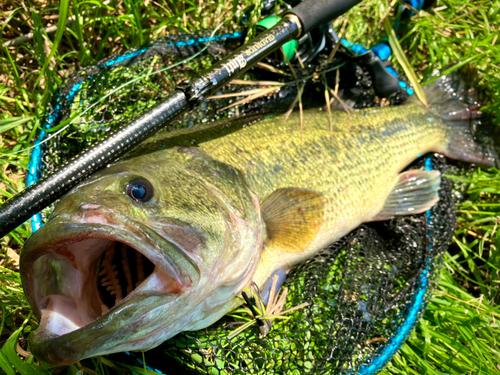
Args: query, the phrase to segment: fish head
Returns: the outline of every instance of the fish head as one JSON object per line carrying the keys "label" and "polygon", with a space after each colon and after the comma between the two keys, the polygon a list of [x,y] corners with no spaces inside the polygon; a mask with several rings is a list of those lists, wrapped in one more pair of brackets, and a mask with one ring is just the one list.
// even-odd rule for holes
{"label": "fish head", "polygon": [[58,365],[70,364],[84,358],[129,350],[148,350],[182,331],[201,328],[214,322],[227,312],[225,308],[244,287],[248,286],[259,259],[263,245],[261,216],[258,200],[250,191],[241,172],[211,158],[196,148],[179,148],[156,152],[124,160],[97,173],[76,187],[60,200],[47,223],[28,240],[21,254],[21,275],[26,296],[40,320],[40,326],[29,338],[30,350],[40,359]]}

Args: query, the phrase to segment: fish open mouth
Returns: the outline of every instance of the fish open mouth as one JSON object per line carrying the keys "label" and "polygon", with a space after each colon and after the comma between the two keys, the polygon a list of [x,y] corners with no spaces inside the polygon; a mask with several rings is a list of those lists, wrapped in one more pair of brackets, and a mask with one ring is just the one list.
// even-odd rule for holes
{"label": "fish open mouth", "polygon": [[[104,222],[79,222],[73,216],[55,215],[40,230],[34,233],[26,243],[21,254],[21,277],[26,296],[40,321],[39,328],[30,334],[29,342],[32,353],[38,358],[51,363],[61,365],[70,364],[98,353],[109,353],[154,345],[151,336],[160,328],[164,331],[166,318],[157,319],[155,309],[179,302],[187,303],[191,288],[199,282],[200,273],[196,264],[186,255],[181,246],[140,222],[121,217],[110,217]],[[178,316],[174,314],[167,318],[175,323]]]}
{"label": "fish open mouth", "polygon": [[117,241],[106,249],[98,262],[98,288],[101,301],[110,309],[135,290],[154,270],[154,264],[142,254],[126,244]]}
{"label": "fish open mouth", "polygon": [[34,256],[32,267],[23,271],[26,278],[25,289],[30,302],[40,317],[40,329],[50,336],[54,335],[61,336],[86,326],[122,305],[145,287],[149,279],[153,278],[152,283],[161,294],[177,292],[181,289],[174,272],[163,272],[145,255],[148,251],[134,247],[121,238],[93,238],[91,233],[87,232],[82,234],[63,239],[58,239],[56,243],[43,241],[34,245],[29,251],[29,256]]}

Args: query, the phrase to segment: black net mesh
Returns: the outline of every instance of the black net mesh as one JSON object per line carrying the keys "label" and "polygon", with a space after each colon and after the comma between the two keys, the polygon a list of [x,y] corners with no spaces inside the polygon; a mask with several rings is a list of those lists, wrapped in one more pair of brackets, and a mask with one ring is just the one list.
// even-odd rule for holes
{"label": "black net mesh", "polygon": [[[121,124],[129,122],[145,113],[167,96],[176,85],[193,76],[219,59],[235,44],[241,40],[241,34],[235,33],[218,36],[204,52],[187,62],[180,63],[201,51],[207,43],[201,42],[210,39],[210,33],[194,37],[180,36],[163,38],[145,47],[128,51],[121,55],[105,59],[92,66],[86,67],[74,73],[57,93],[48,107],[45,126],[46,129],[61,130],[55,137],[48,136],[42,146],[44,171],[49,171],[61,162],[83,150],[109,130]],[[216,111],[223,106],[223,102],[217,107],[208,102],[200,108],[191,112],[175,125],[192,126],[208,118],[217,118]]]}
{"label": "black net mesh", "polygon": [[[421,215],[402,217],[385,222],[363,225],[344,238],[297,267],[288,275],[285,285],[289,290],[285,310],[308,301],[309,307],[294,311],[289,320],[274,323],[271,332],[264,338],[259,338],[259,331],[255,327],[247,329],[230,341],[227,336],[234,328],[231,324],[235,320],[228,316],[205,330],[181,333],[145,355],[147,365],[168,373],[196,373],[221,374],[229,373],[288,374],[352,373],[361,374],[375,373],[385,365],[408,336],[423,312],[437,281],[443,257],[453,234],[455,219],[454,201],[449,180],[443,180],[439,204],[429,212]],[[446,165],[440,156],[427,156],[410,166],[414,168],[426,167],[444,171]]]}
{"label": "black net mesh", "polygon": [[[274,321],[271,333],[260,339],[255,325],[230,340],[227,335],[234,330],[235,318],[227,316],[212,326],[200,331],[182,333],[144,355],[149,368],[168,373],[201,373],[216,374],[235,373],[290,374],[313,373],[348,373],[367,374],[377,372],[387,363],[408,336],[423,312],[436,283],[444,252],[449,244],[455,225],[454,203],[450,182],[444,178],[440,194],[440,202],[427,213],[362,226],[344,238],[294,269],[287,277],[285,286],[289,288],[285,309],[307,302],[309,306],[291,313],[288,320]],[[161,100],[179,83],[201,72],[242,41],[241,33],[224,34],[213,37],[207,33],[196,36],[172,36],[156,41],[148,46],[109,58],[75,73],[57,93],[48,108],[44,129],[53,129],[59,132],[42,132],[33,155],[34,179],[79,152],[116,125],[129,121],[144,113]],[[305,85],[304,107],[324,104],[324,81],[318,71],[332,71],[322,76],[332,88],[335,84],[335,68],[343,69],[340,88],[355,107],[382,105],[373,92],[369,75],[359,66],[347,65],[341,54],[327,66],[326,53],[304,68],[298,79],[259,68],[254,69],[241,79],[254,81],[253,85],[230,85],[216,95],[263,88],[257,81],[270,80],[285,85],[254,100],[224,109],[244,96],[208,100],[173,124],[169,128],[193,126],[225,117],[269,111],[285,111],[294,100],[299,86]],[[410,167],[445,170],[449,167],[441,156],[426,155]],[[119,361],[142,366],[142,355],[127,354],[113,356]],[[202,50],[209,38],[213,40],[208,48],[190,61],[183,60]],[[400,102],[406,98],[400,95],[395,100]]]}

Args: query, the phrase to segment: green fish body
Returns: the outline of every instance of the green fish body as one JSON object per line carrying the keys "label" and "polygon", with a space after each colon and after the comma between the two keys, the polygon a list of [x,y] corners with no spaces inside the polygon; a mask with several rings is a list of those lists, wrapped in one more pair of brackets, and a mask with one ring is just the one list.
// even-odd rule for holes
{"label": "green fish body", "polygon": [[389,195],[397,183],[400,172],[417,157],[430,151],[445,152],[447,126],[418,102],[403,106],[371,109],[352,113],[338,112],[332,116],[332,127],[330,127],[328,112],[317,109],[305,111],[302,125],[298,113],[293,114],[285,123],[284,116],[269,118],[221,138],[199,144],[199,148],[212,157],[243,172],[250,189],[263,202],[277,190],[290,188],[308,190],[316,193],[324,199],[324,207],[316,213],[322,217],[317,228],[311,228],[310,233],[301,233],[300,244],[284,243],[263,252],[259,272],[253,279],[260,285],[268,279],[271,270],[286,269],[311,256],[320,249],[342,237],[362,223],[374,220],[381,211]]}
{"label": "green fish body", "polygon": [[304,111],[302,126],[297,112],[286,121],[284,116],[271,116],[251,124],[253,119],[225,121],[157,136],[143,144],[127,157],[98,173],[74,189],[60,201],[47,224],[28,241],[22,253],[21,270],[25,292],[41,321],[40,328],[30,336],[30,349],[40,358],[56,364],[68,364],[84,358],[121,351],[149,349],[182,331],[200,329],[213,323],[240,303],[235,297],[253,281],[262,286],[277,269],[288,270],[364,222],[387,219],[395,215],[423,212],[437,203],[439,172],[419,171],[400,172],[421,154],[432,151],[471,161],[486,161],[465,147],[454,147],[454,130],[433,110],[414,102],[398,107],[375,108],[347,113],[333,112],[330,119],[328,112],[317,109]]}

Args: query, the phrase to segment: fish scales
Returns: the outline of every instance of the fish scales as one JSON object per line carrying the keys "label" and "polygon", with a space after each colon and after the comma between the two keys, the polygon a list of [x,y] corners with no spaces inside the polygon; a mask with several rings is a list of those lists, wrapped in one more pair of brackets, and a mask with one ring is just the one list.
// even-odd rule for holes
{"label": "fish scales", "polygon": [[255,192],[261,202],[274,191],[281,188],[302,188],[319,192],[327,198],[324,223],[315,240],[299,254],[275,257],[268,262],[275,262],[272,268],[277,269],[284,266],[281,262],[294,263],[307,258],[316,250],[343,236],[363,222],[368,221],[377,215],[395,184],[399,172],[418,156],[445,144],[447,126],[419,103],[410,103],[404,106],[372,109],[349,113],[341,112],[332,112],[333,128],[330,132],[328,112],[315,109],[306,111],[302,128],[298,112],[294,112],[285,123],[284,116],[269,118],[220,138],[201,143],[199,147],[214,158],[244,172],[251,190]]}

